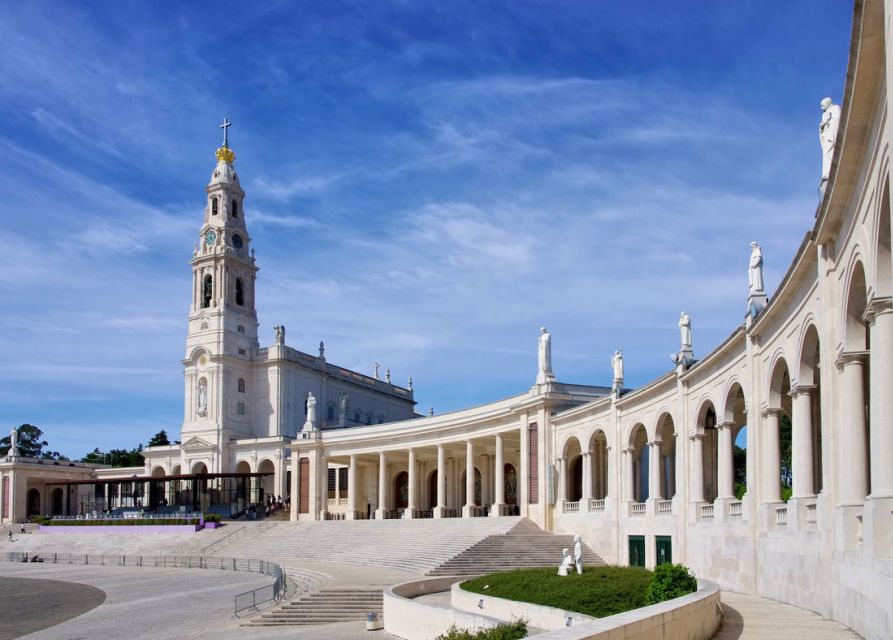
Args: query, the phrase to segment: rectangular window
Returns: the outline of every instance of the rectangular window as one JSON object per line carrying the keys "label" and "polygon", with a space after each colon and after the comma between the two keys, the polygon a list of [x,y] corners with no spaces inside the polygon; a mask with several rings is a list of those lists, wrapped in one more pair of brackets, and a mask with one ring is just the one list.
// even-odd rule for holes
{"label": "rectangular window", "polygon": [[238,402],[237,411],[238,409],[238,415],[243,416],[245,415],[245,403],[243,402]]}
{"label": "rectangular window", "polygon": [[245,327],[242,325],[238,325],[237,328],[238,333],[244,334],[245,332]]}
{"label": "rectangular window", "polygon": [[348,485],[348,474],[349,470],[347,467],[338,469],[339,479],[339,485],[342,495],[346,492]]}
{"label": "rectangular window", "polygon": [[629,566],[634,566],[645,567],[645,535],[629,535],[628,540]]}
{"label": "rectangular window", "polygon": [[655,535],[656,551],[656,565],[672,563],[672,541],[671,536]]}
{"label": "rectangular window", "polygon": [[[310,466],[308,457],[301,457],[299,463],[299,470],[298,503],[299,513],[309,513],[309,494]],[[292,496],[292,500],[295,500],[296,496]]]}
{"label": "rectangular window", "polygon": [[538,426],[535,422],[528,426],[528,436],[529,440],[528,453],[529,471],[528,500],[530,504],[538,504],[538,440]]}
{"label": "rectangular window", "polygon": [[336,469],[332,468],[328,468],[328,474],[327,483],[328,485],[327,490],[329,499],[335,499],[336,481]]}
{"label": "rectangular window", "polygon": [[239,348],[238,351],[239,355],[246,355],[246,350],[243,348]]}

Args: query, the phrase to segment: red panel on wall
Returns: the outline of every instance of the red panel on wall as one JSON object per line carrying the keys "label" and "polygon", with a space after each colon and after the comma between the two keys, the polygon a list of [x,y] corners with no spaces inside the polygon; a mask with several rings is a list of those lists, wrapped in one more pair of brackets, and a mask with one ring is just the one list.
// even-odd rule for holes
{"label": "red panel on wall", "polygon": [[529,448],[529,490],[528,492],[530,504],[538,504],[538,426],[535,422],[528,426]]}
{"label": "red panel on wall", "polygon": [[299,513],[309,513],[309,504],[310,466],[308,458],[301,458],[299,462]]}

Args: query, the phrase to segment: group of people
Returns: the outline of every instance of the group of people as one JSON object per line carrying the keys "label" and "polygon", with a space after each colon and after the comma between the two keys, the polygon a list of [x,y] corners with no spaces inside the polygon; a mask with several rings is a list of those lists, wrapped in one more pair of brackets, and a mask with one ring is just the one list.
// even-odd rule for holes
{"label": "group of people", "polygon": [[[11,527],[9,528],[8,529],[8,540],[9,542],[13,542],[13,535]],[[25,522],[22,522],[20,531],[22,535],[26,534],[26,527]]]}
{"label": "group of people", "polygon": [[567,576],[569,571],[575,567],[577,574],[582,574],[582,537],[578,534],[574,536],[574,550],[572,556],[568,548],[563,548],[563,559],[559,567],[558,572],[558,576]]}

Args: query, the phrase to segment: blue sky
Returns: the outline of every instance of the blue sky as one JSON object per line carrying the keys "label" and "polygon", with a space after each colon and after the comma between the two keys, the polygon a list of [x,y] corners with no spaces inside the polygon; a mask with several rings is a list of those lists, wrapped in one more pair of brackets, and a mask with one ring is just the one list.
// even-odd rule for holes
{"label": "blue sky", "polygon": [[692,314],[695,354],[703,356],[743,321],[750,241],[762,243],[768,288],[773,291],[815,216],[820,159],[817,131],[822,96],[842,97],[851,25],[851,4],[798,2],[675,3],[491,2],[160,3],[5,3],[0,6],[0,179],[6,250],[1,253],[0,416],[5,428],[28,421],[44,429],[53,448],[77,457],[94,447],[131,447],[163,428],[177,435],[182,417],[182,369],[192,253],[224,114],[234,122],[230,134],[246,196],[245,212],[259,264],[258,307],[263,345],[272,341],[272,325],[286,324],[289,345],[310,352],[325,339],[329,361],[367,372],[377,360],[400,382],[413,375],[420,412],[452,410],[519,393],[535,381],[537,327],[547,325],[553,335],[553,362],[559,380],[609,385],[612,350],[623,347],[628,385],[637,387],[670,369],[681,309]]}

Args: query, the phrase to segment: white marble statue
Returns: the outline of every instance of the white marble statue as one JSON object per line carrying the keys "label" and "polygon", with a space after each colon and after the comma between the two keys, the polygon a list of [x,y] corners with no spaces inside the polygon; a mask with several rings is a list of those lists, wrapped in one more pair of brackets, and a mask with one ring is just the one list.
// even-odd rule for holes
{"label": "white marble statue", "polygon": [[376,362],[374,364],[374,377],[376,380],[380,379],[379,371],[380,367],[380,363]]}
{"label": "white marble statue", "polygon": [[544,384],[555,377],[552,369],[551,348],[551,336],[546,327],[541,327],[538,348],[538,365],[537,384]]}
{"label": "white marble statue", "polygon": [[826,97],[820,103],[823,113],[820,123],[819,131],[820,141],[822,148],[822,171],[821,182],[823,188],[829,177],[831,165],[833,158],[834,148],[839,126],[841,112],[839,105],[834,104],[830,97]]}
{"label": "white marble statue", "polygon": [[751,242],[752,253],[751,254],[749,269],[749,289],[751,293],[762,293],[764,289],[763,278],[763,260],[760,245],[755,242]]}
{"label": "white marble statue", "polygon": [[198,414],[202,416],[206,415],[207,411],[207,382],[205,378],[201,378],[198,384],[197,397],[197,404]]}
{"label": "white marble statue", "polygon": [[613,371],[613,381],[616,383],[622,383],[624,376],[623,362],[622,355],[622,350],[616,350],[611,360]]}
{"label": "white marble statue", "polygon": [[324,360],[325,356],[325,348],[324,341],[320,341],[319,346],[319,358]]}
{"label": "white marble statue", "polygon": [[692,349],[691,320],[689,315],[683,311],[680,316],[679,322],[681,343],[681,350],[684,352],[690,352]]}
{"label": "white marble statue", "polygon": [[583,570],[582,559],[582,541],[581,536],[578,534],[574,536],[574,550],[573,557],[576,570],[578,574],[582,574]]}
{"label": "white marble statue", "polygon": [[573,556],[572,557],[568,548],[563,548],[563,558],[561,563],[558,569],[558,576],[568,576],[568,570],[573,568],[574,564]]}
{"label": "white marble statue", "polygon": [[285,345],[285,325],[276,325],[274,328],[274,343],[277,345]]}
{"label": "white marble statue", "polygon": [[391,373],[389,368],[387,368],[386,371],[386,382],[390,384],[391,382]]}
{"label": "white marble statue", "polygon": [[413,390],[413,379],[411,375],[408,380],[408,388],[409,390]]}
{"label": "white marble statue", "polygon": [[17,428],[13,427],[10,433],[10,447],[7,455],[11,457],[20,455],[17,447],[18,439],[18,433]]}
{"label": "white marble statue", "polygon": [[349,392],[341,392],[339,398],[339,426],[342,427],[346,426],[346,419],[348,410]]}
{"label": "white marble statue", "polygon": [[307,415],[306,421],[303,429],[314,429],[316,425],[316,409],[317,401],[311,392],[308,392],[306,401]]}

